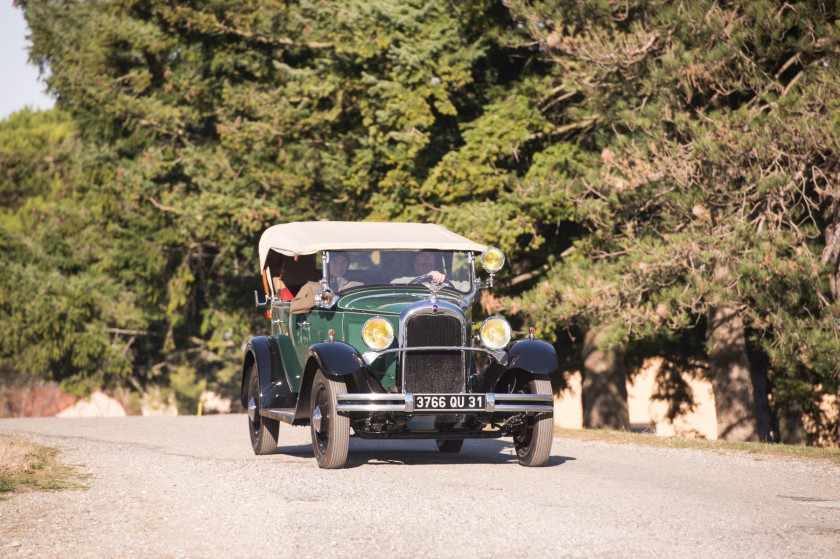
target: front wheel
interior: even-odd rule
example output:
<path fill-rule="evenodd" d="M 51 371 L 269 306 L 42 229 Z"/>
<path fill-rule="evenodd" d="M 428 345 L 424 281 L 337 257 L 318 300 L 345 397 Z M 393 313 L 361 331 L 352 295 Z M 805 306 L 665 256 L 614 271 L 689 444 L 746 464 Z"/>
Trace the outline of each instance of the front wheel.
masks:
<path fill-rule="evenodd" d="M 522 430 L 514 435 L 514 444 L 520 466 L 537 467 L 545 465 L 549 458 L 553 437 L 553 412 L 540 412 L 531 417 L 526 417 L 526 423 Z M 551 394 L 550 380 L 532 379 L 529 384 L 528 391 L 532 394 Z"/>
<path fill-rule="evenodd" d="M 279 431 L 279 424 L 277 420 L 261 416 L 259 407 L 260 403 L 259 377 L 256 364 L 250 368 L 248 384 L 248 411 L 250 440 L 255 455 L 263 455 L 274 454 L 277 449 L 277 442 Z"/>
<path fill-rule="evenodd" d="M 338 469 L 344 467 L 349 449 L 349 441 L 350 425 L 348 416 L 337 413 L 337 394 L 347 393 L 346 381 L 342 378 L 335 379 L 325 376 L 322 371 L 318 370 L 315 375 L 312 387 L 310 401 L 310 417 L 312 443 L 315 457 L 319 467 L 326 469 Z"/>

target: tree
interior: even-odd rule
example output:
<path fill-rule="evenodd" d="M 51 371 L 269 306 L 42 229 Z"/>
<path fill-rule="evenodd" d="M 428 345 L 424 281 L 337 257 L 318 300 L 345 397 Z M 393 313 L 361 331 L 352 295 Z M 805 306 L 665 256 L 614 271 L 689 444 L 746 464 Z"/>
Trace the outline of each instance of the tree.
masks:
<path fill-rule="evenodd" d="M 102 244 L 99 231 L 88 223 L 90 212 L 72 198 L 72 183 L 74 174 L 73 155 L 76 145 L 76 130 L 66 114 L 56 111 L 33 112 L 25 109 L 0 123 L 0 163 L 5 175 L 0 183 L 0 194 L 5 202 L 0 218 L 0 253 L 5 264 L 0 280 L 0 367 L 5 370 L 16 370 L 63 382 L 66 387 L 77 392 L 101 386 L 107 376 L 125 376 L 131 371 L 133 330 L 143 325 L 133 307 L 131 296 L 122 292 L 119 284 L 102 272 L 95 252 Z"/>
<path fill-rule="evenodd" d="M 587 428 L 604 428 L 629 431 L 631 427 L 629 416 L 628 398 L 623 354 L 620 348 L 614 345 L 606 348 L 599 348 L 599 339 L 608 334 L 608 328 L 591 329 L 586 335 L 582 352 L 583 356 L 582 393 L 583 426 Z"/>
<path fill-rule="evenodd" d="M 810 411 L 821 394 L 837 387 L 835 354 L 837 305 L 827 298 L 829 270 L 820 262 L 826 225 L 819 210 L 832 200 L 826 195 L 837 169 L 837 73 L 830 69 L 838 63 L 836 12 L 820 3 L 730 2 L 610 4 L 583 2 L 510 3 L 511 9 L 540 50 L 539 58 L 553 65 L 553 94 L 543 101 L 548 117 L 589 156 L 590 166 L 570 182 L 568 191 L 587 234 L 578 238 L 561 266 L 553 267 L 543 288 L 524 294 L 519 303 L 548 328 L 618 319 L 623 331 L 615 338 L 629 342 L 705 324 L 712 347 L 711 375 L 718 400 L 750 409 L 751 400 L 745 387 L 745 343 L 768 354 L 775 402 L 797 402 Z M 724 437 L 744 415 L 737 411 L 736 418 L 719 426 Z M 724 392 L 720 379 L 737 378 L 737 390 Z"/>
<path fill-rule="evenodd" d="M 133 380 L 139 384 L 163 381 L 180 390 L 185 407 L 193 404 L 196 384 L 235 391 L 241 339 L 258 330 L 249 292 L 254 287 L 257 235 L 275 222 L 310 219 L 354 219 L 409 215 L 421 185 L 446 153 L 462 142 L 460 122 L 474 119 L 486 101 L 483 91 L 499 79 L 485 66 L 494 46 L 483 34 L 507 13 L 491 1 L 453 8 L 448 2 L 252 3 L 228 2 L 172 4 L 163 0 L 62 3 L 32 0 L 21 3 L 33 33 L 32 59 L 49 70 L 48 85 L 80 131 L 80 146 L 74 158 L 78 171 L 73 197 L 90 212 L 90 223 L 108 240 L 96 254 L 98 269 L 131 294 L 147 325 L 137 338 Z"/>
<path fill-rule="evenodd" d="M 720 425 L 722 436 L 749 418 L 751 403 L 748 362 L 765 363 L 776 419 L 809 415 L 822 430 L 830 427 L 815 406 L 822 394 L 838 392 L 836 284 L 840 262 L 838 207 L 838 18 L 837 7 L 816 2 L 697 2 L 572 0 L 477 2 L 351 0 L 347 2 L 169 2 L 165 0 L 71 1 L 20 1 L 32 30 L 32 59 L 49 72 L 48 85 L 78 132 L 54 188 L 72 215 L 62 233 L 68 246 L 87 246 L 77 272 L 104 294 L 91 308 L 127 300 L 130 320 L 104 314 L 101 333 L 113 333 L 112 347 L 126 346 L 133 383 L 164 382 L 178 389 L 185 407 L 193 406 L 197 387 L 236 391 L 240 344 L 251 332 L 264 330 L 250 304 L 258 235 L 268 224 L 303 219 L 397 219 L 436 222 L 515 255 L 512 268 L 498 277 L 504 298 L 482 297 L 487 312 L 507 306 L 518 328 L 530 322 L 567 357 L 579 355 L 587 332 L 603 331 L 598 347 L 607 356 L 620 347 L 629 364 L 658 353 L 672 364 L 706 361 L 719 398 L 734 414 Z M 21 220 L 27 203 L 44 210 L 38 187 L 3 189 L 13 206 L 4 219 Z M 18 228 L 7 238 L 15 262 L 30 258 L 22 247 L 37 246 L 43 230 Z M 80 365 L 89 375 L 109 359 L 102 350 Z M 685 402 L 678 388 L 664 390 L 678 411 Z M 39 173 L 20 158 L 13 165 L 23 173 Z M 614 393 L 620 394 L 620 375 L 614 375 Z"/>

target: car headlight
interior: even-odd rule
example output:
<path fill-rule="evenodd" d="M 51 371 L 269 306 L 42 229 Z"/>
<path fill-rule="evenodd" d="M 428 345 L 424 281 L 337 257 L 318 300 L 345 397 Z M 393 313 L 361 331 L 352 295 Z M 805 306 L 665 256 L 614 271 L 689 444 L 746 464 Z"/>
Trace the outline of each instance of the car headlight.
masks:
<path fill-rule="evenodd" d="M 328 288 L 324 288 L 324 289 L 315 295 L 315 300 L 316 304 L 322 307 L 327 308 L 331 307 L 335 301 L 335 295 L 333 291 Z"/>
<path fill-rule="evenodd" d="M 501 349 L 507 346 L 511 339 L 511 328 L 509 324 L 505 319 L 498 316 L 493 316 L 486 319 L 482 324 L 479 331 L 480 340 L 484 346 L 490 349 Z"/>
<path fill-rule="evenodd" d="M 493 274 L 498 272 L 503 266 L 505 262 L 505 257 L 503 253 L 499 248 L 492 247 L 485 250 L 480 257 L 482 265 L 486 271 Z"/>
<path fill-rule="evenodd" d="M 394 331 L 392 326 L 388 320 L 380 317 L 375 317 L 366 321 L 362 328 L 362 338 L 364 343 L 370 348 L 376 350 L 386 349 L 391 345 L 394 339 Z"/>

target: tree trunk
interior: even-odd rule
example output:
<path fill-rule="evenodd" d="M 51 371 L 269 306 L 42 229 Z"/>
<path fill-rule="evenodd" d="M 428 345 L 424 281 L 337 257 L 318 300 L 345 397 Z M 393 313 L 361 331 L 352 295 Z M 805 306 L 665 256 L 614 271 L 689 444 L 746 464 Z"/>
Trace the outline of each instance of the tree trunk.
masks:
<path fill-rule="evenodd" d="M 780 441 L 785 444 L 794 445 L 805 445 L 807 440 L 803 418 L 803 411 L 797 402 L 790 402 L 782 409 L 778 411 L 779 421 Z"/>
<path fill-rule="evenodd" d="M 622 351 L 616 347 L 611 347 L 605 350 L 599 349 L 598 343 L 607 331 L 603 328 L 589 330 L 584 340 L 583 355 L 584 364 L 582 392 L 583 414 L 583 425 L 587 428 L 604 428 L 620 430 L 630 430 L 630 426 L 625 372 Z"/>
<path fill-rule="evenodd" d="M 756 439 L 756 430 L 751 377 L 742 320 L 734 306 L 723 304 L 710 306 L 707 311 L 708 335 L 711 345 L 710 379 L 714 394 L 719 439 L 733 441 L 748 441 Z"/>
<path fill-rule="evenodd" d="M 719 439 L 733 441 L 749 441 L 757 439 L 752 383 L 743 322 L 731 298 L 715 295 L 708 301 L 707 314 L 707 336 L 711 346 L 710 363 L 710 379 L 714 394 Z M 733 282 L 733 266 L 731 262 L 717 264 L 714 273 L 714 282 L 724 288 L 724 293 L 731 291 L 730 287 Z"/>
<path fill-rule="evenodd" d="M 828 184 L 823 195 L 825 203 L 823 217 L 826 224 L 824 233 L 825 245 L 821 257 L 822 263 L 829 266 L 832 272 L 828 282 L 833 301 L 840 299 L 840 190 L 835 186 Z M 837 171 L 837 179 L 840 180 L 840 171 Z"/>
<path fill-rule="evenodd" d="M 824 186 L 823 200 L 824 204 L 823 218 L 826 225 L 824 234 L 825 238 L 825 247 L 821 256 L 822 263 L 830 266 L 832 273 L 829 279 L 829 286 L 833 301 L 840 301 L 840 185 L 840 162 L 835 161 L 833 167 L 826 175 L 833 176 L 833 180 L 829 180 Z M 840 418 L 837 419 L 837 442 L 840 446 Z M 838 387 L 837 394 L 840 403 L 840 387 Z"/>
<path fill-rule="evenodd" d="M 774 436 L 772 416 L 769 399 L 768 358 L 762 350 L 749 350 L 748 355 L 753 389 L 756 426 L 758 438 L 761 442 L 779 442 Z"/>

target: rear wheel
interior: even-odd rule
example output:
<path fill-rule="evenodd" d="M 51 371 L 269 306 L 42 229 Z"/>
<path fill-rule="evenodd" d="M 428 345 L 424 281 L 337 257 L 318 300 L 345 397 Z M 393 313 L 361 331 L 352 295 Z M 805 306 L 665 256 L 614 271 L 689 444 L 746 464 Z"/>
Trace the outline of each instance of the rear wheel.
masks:
<path fill-rule="evenodd" d="M 336 379 L 328 377 L 318 370 L 315 375 L 312 387 L 310 401 L 310 417 L 312 443 L 315 457 L 319 467 L 327 469 L 336 469 L 344 467 L 349 449 L 349 441 L 350 425 L 348 416 L 337 413 L 337 394 L 347 393 L 346 383 L 344 379 Z"/>
<path fill-rule="evenodd" d="M 248 388 L 248 411 L 250 440 L 255 455 L 267 455 L 276 453 L 279 428 L 279 421 L 260 416 L 260 393 L 257 366 L 253 365 L 249 373 Z"/>
<path fill-rule="evenodd" d="M 437 439 L 436 442 L 438 448 L 440 452 L 445 453 L 457 453 L 461 451 L 464 442 L 463 439 Z"/>
<path fill-rule="evenodd" d="M 540 412 L 531 417 L 526 417 L 526 423 L 522 430 L 514 434 L 514 445 L 520 465 L 530 467 L 537 467 L 545 465 L 549 458 L 553 437 L 553 412 Z M 549 380 L 537 379 L 531 379 L 527 391 L 532 394 L 551 394 L 551 385 Z"/>

